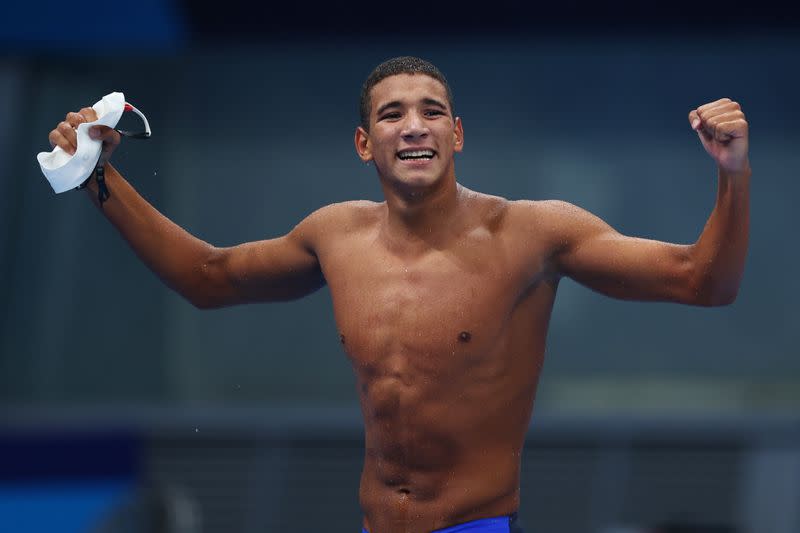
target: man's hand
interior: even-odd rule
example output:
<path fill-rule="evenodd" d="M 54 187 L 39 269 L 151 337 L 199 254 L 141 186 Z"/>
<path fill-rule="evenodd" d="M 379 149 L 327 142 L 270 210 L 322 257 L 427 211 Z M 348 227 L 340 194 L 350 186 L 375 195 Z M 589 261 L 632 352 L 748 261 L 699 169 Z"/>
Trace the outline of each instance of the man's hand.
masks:
<path fill-rule="evenodd" d="M 730 174 L 739 174 L 749 172 L 748 145 L 748 124 L 739 104 L 727 98 L 724 98 L 701 106 L 689 113 L 688 117 L 691 127 L 696 131 L 705 149 L 717 163 L 721 171 Z"/>
<path fill-rule="evenodd" d="M 50 132 L 49 139 L 51 146 L 58 146 L 68 154 L 74 155 L 77 145 L 77 137 L 76 130 L 79 124 L 93 121 L 98 118 L 94 109 L 90 107 L 86 107 L 77 112 L 71 112 L 66 115 L 65 120 L 59 123 L 55 129 Z M 120 142 L 120 134 L 115 130 L 106 126 L 95 126 L 89 129 L 89 137 L 103 141 L 101 161 L 108 161 L 112 153 Z"/>

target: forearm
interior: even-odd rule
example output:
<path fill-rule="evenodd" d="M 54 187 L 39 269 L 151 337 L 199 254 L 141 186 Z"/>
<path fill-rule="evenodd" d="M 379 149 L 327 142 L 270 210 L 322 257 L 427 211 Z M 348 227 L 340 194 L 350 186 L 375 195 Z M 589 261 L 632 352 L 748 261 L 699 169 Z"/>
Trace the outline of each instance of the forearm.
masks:
<path fill-rule="evenodd" d="M 206 297 L 202 294 L 208 263 L 213 256 L 215 247 L 193 236 L 164 216 L 142 197 L 111 165 L 106 164 L 105 178 L 111 196 L 101 206 L 97 197 L 98 185 L 94 179 L 89 180 L 86 190 L 91 200 L 116 228 L 141 260 L 167 285 L 196 305 Z"/>
<path fill-rule="evenodd" d="M 745 171 L 735 174 L 719 171 L 719 180 L 716 204 L 698 240 L 691 248 L 695 283 L 695 291 L 700 305 L 722 305 L 732 303 L 736 296 L 743 275 L 749 239 L 749 188 L 751 171 L 748 164 Z"/>

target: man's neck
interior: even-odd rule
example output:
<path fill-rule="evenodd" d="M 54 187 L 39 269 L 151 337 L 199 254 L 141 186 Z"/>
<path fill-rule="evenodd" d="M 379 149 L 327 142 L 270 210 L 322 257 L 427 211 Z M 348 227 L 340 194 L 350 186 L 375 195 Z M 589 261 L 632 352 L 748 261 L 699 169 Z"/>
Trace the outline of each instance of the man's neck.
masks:
<path fill-rule="evenodd" d="M 386 235 L 393 246 L 411 250 L 421 247 L 425 248 L 442 246 L 454 235 L 458 235 L 460 226 L 460 200 L 463 190 L 453 177 L 424 190 L 399 190 L 387 184 L 383 186 L 387 206 Z"/>

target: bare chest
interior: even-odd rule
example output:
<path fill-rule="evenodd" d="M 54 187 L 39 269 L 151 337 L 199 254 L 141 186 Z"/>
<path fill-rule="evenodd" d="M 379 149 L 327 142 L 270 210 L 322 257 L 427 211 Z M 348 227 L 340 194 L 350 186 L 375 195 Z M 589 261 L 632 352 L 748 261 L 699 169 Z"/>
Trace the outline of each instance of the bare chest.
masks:
<path fill-rule="evenodd" d="M 398 369 L 398 375 L 441 377 L 480 363 L 493 353 L 508 326 L 510 315 L 529 282 L 531 266 L 506 254 L 501 241 L 481 240 L 448 250 L 434 250 L 411 259 L 399 257 L 379 246 L 358 248 L 340 252 L 327 262 L 325 275 L 332 295 L 335 316 L 344 348 L 358 370 L 392 373 L 392 364 L 414 367 Z"/>

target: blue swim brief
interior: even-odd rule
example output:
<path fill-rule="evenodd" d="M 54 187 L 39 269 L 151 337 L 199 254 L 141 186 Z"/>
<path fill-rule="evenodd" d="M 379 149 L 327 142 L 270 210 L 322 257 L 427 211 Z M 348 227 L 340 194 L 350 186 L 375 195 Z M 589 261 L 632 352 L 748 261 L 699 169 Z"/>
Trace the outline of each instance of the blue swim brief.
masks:
<path fill-rule="evenodd" d="M 517 513 L 513 513 L 512 515 L 474 520 L 442 529 L 438 529 L 430 533 L 524 533 L 517 523 Z M 362 528 L 362 533 L 370 533 L 364 528 Z"/>

